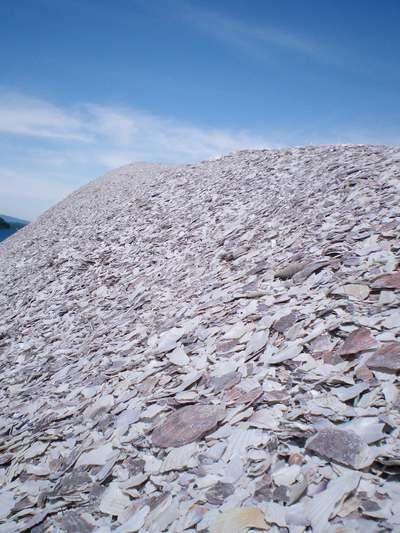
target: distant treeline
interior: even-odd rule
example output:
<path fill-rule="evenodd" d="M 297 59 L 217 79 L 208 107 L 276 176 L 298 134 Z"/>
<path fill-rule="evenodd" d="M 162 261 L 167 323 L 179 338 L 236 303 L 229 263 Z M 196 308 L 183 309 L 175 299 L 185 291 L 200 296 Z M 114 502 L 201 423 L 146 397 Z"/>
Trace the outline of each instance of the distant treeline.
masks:
<path fill-rule="evenodd" d="M 26 225 L 25 223 L 17 222 L 6 222 L 1 216 L 0 219 L 0 229 L 18 230 L 25 226 Z"/>
<path fill-rule="evenodd" d="M 0 229 L 12 229 L 9 223 L 7 223 L 4 219 L 0 217 Z"/>

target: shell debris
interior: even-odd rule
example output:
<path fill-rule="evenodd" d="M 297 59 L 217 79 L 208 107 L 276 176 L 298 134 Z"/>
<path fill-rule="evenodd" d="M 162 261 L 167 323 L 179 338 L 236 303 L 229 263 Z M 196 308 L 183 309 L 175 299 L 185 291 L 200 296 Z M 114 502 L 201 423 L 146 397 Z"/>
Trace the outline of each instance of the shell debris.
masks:
<path fill-rule="evenodd" d="M 336 145 L 241 151 L 191 165 L 135 163 L 116 169 L 81 188 L 0 244 L 0 531 L 10 533 L 34 530 L 49 533 L 211 532 L 220 533 L 284 529 L 294 533 L 399 531 L 400 518 L 398 465 L 400 449 L 400 392 L 399 147 Z"/>

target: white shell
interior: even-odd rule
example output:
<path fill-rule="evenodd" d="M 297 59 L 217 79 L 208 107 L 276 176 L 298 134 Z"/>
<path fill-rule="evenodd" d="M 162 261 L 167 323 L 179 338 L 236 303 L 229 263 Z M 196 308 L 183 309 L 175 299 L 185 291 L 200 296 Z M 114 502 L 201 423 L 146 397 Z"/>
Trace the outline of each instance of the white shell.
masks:
<path fill-rule="evenodd" d="M 365 285 L 355 284 L 345 284 L 347 285 L 342 285 L 332 291 L 332 294 L 343 296 L 352 300 L 365 300 L 369 296 L 370 292 L 369 287 Z"/>
<path fill-rule="evenodd" d="M 286 510 L 284 506 L 277 503 L 271 502 L 261 502 L 260 507 L 264 514 L 265 518 L 268 523 L 276 524 L 280 527 L 287 527 L 286 516 Z"/>
<path fill-rule="evenodd" d="M 249 331 L 249 328 L 242 322 L 238 322 L 225 333 L 224 336 L 225 339 L 239 339 Z"/>
<path fill-rule="evenodd" d="M 0 493 L 0 518 L 5 518 L 8 516 L 15 504 L 14 496 L 13 492 L 10 491 L 6 492 Z"/>
<path fill-rule="evenodd" d="M 308 503 L 307 517 L 310 521 L 313 528 L 313 532 L 318 533 L 326 533 L 329 519 L 334 517 L 340 511 L 340 507 L 345 497 L 354 490 L 358 486 L 360 479 L 360 473 L 352 472 L 337 479 L 330 482 L 326 490 L 314 496 L 312 500 Z"/>
<path fill-rule="evenodd" d="M 77 462 L 77 466 L 86 465 L 104 465 L 110 458 L 118 453 L 117 450 L 113 450 L 113 447 L 111 443 L 109 443 L 92 450 L 88 452 L 83 453 L 80 457 Z"/>
<path fill-rule="evenodd" d="M 99 507 L 100 511 L 106 514 L 119 517 L 124 513 L 125 509 L 130 503 L 130 498 L 124 494 L 122 490 L 113 484 L 106 490 L 101 500 Z"/>
<path fill-rule="evenodd" d="M 145 505 L 131 518 L 122 525 L 115 529 L 113 533 L 133 533 L 138 531 L 144 525 L 145 519 L 148 514 L 150 510 L 149 506 Z"/>
<path fill-rule="evenodd" d="M 172 470 L 180 470 L 186 466 L 189 459 L 197 452 L 199 448 L 197 443 L 193 442 L 184 446 L 172 449 L 167 456 L 163 461 L 160 471 L 165 472 Z"/>
<path fill-rule="evenodd" d="M 184 328 L 174 328 L 166 332 L 161 335 L 158 341 L 157 349 L 157 353 L 161 353 L 166 352 L 172 350 L 176 348 L 177 342 L 184 334 Z"/>
<path fill-rule="evenodd" d="M 395 313 L 393 312 L 389 317 L 382 321 L 382 326 L 389 329 L 396 328 L 400 328 L 400 313 Z"/>

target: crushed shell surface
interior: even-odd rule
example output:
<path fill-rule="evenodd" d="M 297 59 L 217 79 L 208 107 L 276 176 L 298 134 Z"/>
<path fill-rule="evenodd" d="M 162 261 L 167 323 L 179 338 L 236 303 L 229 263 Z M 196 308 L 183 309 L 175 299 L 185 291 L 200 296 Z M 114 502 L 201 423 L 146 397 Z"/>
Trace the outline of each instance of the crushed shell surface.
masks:
<path fill-rule="evenodd" d="M 0 297 L 0 531 L 7 533 L 145 533 L 149 532 L 226 533 L 267 530 L 294 533 L 376 533 L 400 530 L 399 437 L 400 303 L 400 148 L 364 145 L 341 145 L 241 151 L 189 165 L 134 162 L 86 184 L 0 245 L 1 290 Z"/>

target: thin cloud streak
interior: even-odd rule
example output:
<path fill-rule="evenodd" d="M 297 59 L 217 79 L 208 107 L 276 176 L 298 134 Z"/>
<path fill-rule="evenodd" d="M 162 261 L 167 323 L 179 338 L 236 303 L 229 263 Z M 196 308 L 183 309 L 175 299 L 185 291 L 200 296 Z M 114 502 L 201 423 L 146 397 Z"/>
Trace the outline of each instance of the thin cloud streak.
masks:
<path fill-rule="evenodd" d="M 257 59 L 269 60 L 277 50 L 294 52 L 325 63 L 332 64 L 340 63 L 338 56 L 330 51 L 322 44 L 299 36 L 276 27 L 265 27 L 222 15 L 217 11 L 204 8 L 199 8 L 185 0 L 175 0 L 174 4 L 182 17 L 188 22 L 227 44 Z"/>
<path fill-rule="evenodd" d="M 245 144 L 250 147 L 261 147 L 269 144 L 265 138 L 251 134 L 245 131 L 234 131 L 203 128 L 195 125 L 153 115 L 123 107 L 100 106 L 93 104 L 81 104 L 70 109 L 57 107 L 45 101 L 18 94 L 4 93 L 0 95 L 0 133 L 31 137 L 33 140 L 45 142 L 56 141 L 65 152 L 73 146 L 78 152 L 87 153 L 92 157 L 98 147 L 114 152 L 116 148 L 123 147 L 125 153 L 128 147 L 134 153 L 152 154 L 152 158 L 191 161 L 228 150 L 232 150 Z M 8 107 L 11 100 L 13 105 Z"/>

